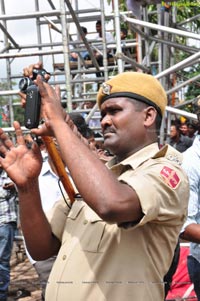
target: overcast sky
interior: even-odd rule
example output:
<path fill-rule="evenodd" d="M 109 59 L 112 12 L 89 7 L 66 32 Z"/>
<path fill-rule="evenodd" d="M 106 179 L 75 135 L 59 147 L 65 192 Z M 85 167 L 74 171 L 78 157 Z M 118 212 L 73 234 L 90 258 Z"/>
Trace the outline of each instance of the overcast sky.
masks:
<path fill-rule="evenodd" d="M 36 44 L 37 46 L 37 38 L 36 23 L 35 19 L 23 19 L 17 20 L 7 21 L 7 28 L 9 33 L 13 38 L 19 45 Z M 35 0 L 4 0 L 5 4 L 5 9 L 6 15 L 13 15 L 30 13 L 35 11 Z M 38 60 L 36 57 L 24 57 L 22 58 L 18 58 L 13 61 L 11 65 L 12 74 L 19 74 L 24 66 L 25 66 Z M 100 0 L 87 0 L 75 1 L 71 1 L 74 9 L 77 2 L 78 4 L 78 9 L 85 9 L 100 8 Z M 49 30 L 47 25 L 43 25 L 41 28 L 42 32 L 42 42 L 50 42 L 49 34 Z M 39 0 L 40 11 L 50 11 L 51 8 L 47 0 Z M 5 59 L 0 58 L 0 78 L 6 77 L 6 68 Z M 61 41 L 61 35 L 55 31 L 51 30 L 52 39 L 55 43 Z M 95 22 L 93 22 L 80 24 L 87 27 L 89 31 L 95 31 Z M 0 28 L 0 52 L 4 47 L 4 38 L 3 33 Z M 111 12 L 111 7 L 107 5 L 107 0 L 105 0 L 105 9 L 107 15 Z M 52 0 L 56 8 L 59 9 L 60 5 L 60 0 Z M 44 63 L 49 64 L 51 61 L 51 56 L 45 56 Z M 75 25 L 70 22 L 70 33 L 75 32 Z M 30 52 L 30 49 L 20 50 L 23 52 Z M 52 20 L 55 20 L 55 17 L 48 17 Z M 2 8 L 0 3 L 1 16 L 2 14 Z M 107 26 L 110 27 L 109 23 Z M 2 19 L 0 21 L 2 24 Z"/>

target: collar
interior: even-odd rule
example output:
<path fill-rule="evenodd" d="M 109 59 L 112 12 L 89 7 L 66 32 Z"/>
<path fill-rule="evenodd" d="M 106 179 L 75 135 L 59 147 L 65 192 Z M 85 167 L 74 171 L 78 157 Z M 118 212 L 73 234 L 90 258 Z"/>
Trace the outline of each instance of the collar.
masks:
<path fill-rule="evenodd" d="M 55 177 L 58 178 L 59 178 L 51 168 L 50 164 L 49 164 L 48 160 L 47 160 L 43 162 L 42 169 L 40 175 L 43 176 L 50 174 Z M 65 168 L 68 175 L 69 177 L 69 172 L 67 168 Z"/>
<path fill-rule="evenodd" d="M 3 178 L 7 178 L 8 177 L 7 174 L 4 169 L 0 169 L 0 177 Z"/>
<path fill-rule="evenodd" d="M 160 150 L 159 151 L 158 143 L 153 143 L 143 148 L 137 152 L 127 158 L 119 163 L 116 162 L 116 157 L 113 157 L 107 164 L 107 166 L 118 174 L 120 174 L 124 167 L 131 166 L 133 170 L 134 169 L 135 169 L 140 165 L 147 160 L 151 158 L 155 158 L 162 157 L 167 151 L 168 147 L 166 146 L 165 146 Z"/>
<path fill-rule="evenodd" d="M 44 161 L 42 166 L 41 175 L 44 176 L 45 174 L 49 174 L 49 173 L 57 177 L 56 175 L 52 170 L 49 163 L 48 164 L 48 160 L 46 161 Z"/>

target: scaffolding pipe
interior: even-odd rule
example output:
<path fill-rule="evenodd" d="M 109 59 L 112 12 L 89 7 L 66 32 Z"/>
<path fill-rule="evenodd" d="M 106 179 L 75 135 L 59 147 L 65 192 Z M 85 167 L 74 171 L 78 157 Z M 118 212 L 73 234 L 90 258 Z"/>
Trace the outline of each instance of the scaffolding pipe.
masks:
<path fill-rule="evenodd" d="M 149 59 L 147 62 L 147 55 L 148 55 L 147 53 L 143 59 L 142 64 L 143 65 L 147 65 L 149 68 L 150 66 L 152 63 L 152 61 L 151 63 Z M 155 46 L 155 41 L 153 41 L 149 47 L 149 56 L 151 54 Z M 147 63 L 149 60 L 149 64 Z"/>
<path fill-rule="evenodd" d="M 67 98 L 67 102 L 69 113 L 72 109 L 72 93 L 70 81 L 70 77 L 71 77 L 70 73 L 70 69 L 69 58 L 70 54 L 68 41 L 67 34 L 66 13 L 65 4 L 64 0 L 60 0 L 60 13 L 61 19 L 62 35 L 63 45 L 64 63 L 64 67 L 66 76 L 65 77 L 66 86 Z"/>
<path fill-rule="evenodd" d="M 169 74 L 178 70 L 183 67 L 188 63 L 199 59 L 200 57 L 200 50 L 199 52 L 194 54 L 189 57 L 178 63 L 173 66 L 172 66 L 156 75 L 155 77 L 158 79 L 159 79 Z"/>
<path fill-rule="evenodd" d="M 6 62 L 7 78 L 7 83 L 10 90 L 12 88 L 11 77 L 11 73 L 10 62 L 7 58 Z M 10 117 L 10 121 L 12 125 L 14 120 L 14 115 L 12 103 L 12 98 L 10 95 L 8 98 Z M 5 28 L 4 36 L 4 40 L 6 47 L 9 43 L 8 44 L 7 27 L 7 23 L 4 19 L 3 24 L 4 28 Z M 1 10 L 2 14 L 5 14 L 5 6 L 3 0 L 1 2 Z"/>
<path fill-rule="evenodd" d="M 40 27 L 39 22 L 39 17 L 36 17 L 36 24 L 37 36 L 38 42 L 37 40 L 38 45 L 42 44 L 42 39 Z M 35 0 L 35 7 L 36 11 L 39 11 L 39 4 L 38 0 Z M 43 62 L 43 56 L 40 55 L 39 57 L 39 61 Z M 39 48 L 37 49 L 42 50 L 42 47 L 40 46 L 37 47 Z"/>
<path fill-rule="evenodd" d="M 131 26 L 133 29 L 135 31 L 141 36 L 145 39 L 152 40 L 150 41 L 155 41 L 159 43 L 165 44 L 187 52 L 192 53 L 199 51 L 199 49 L 191 46 L 182 45 L 178 43 L 167 40 L 163 39 L 165 38 L 161 38 L 154 36 L 148 36 L 141 30 L 135 25 L 132 23 L 131 22 Z"/>
<path fill-rule="evenodd" d="M 165 70 L 169 64 L 170 59 L 169 50 L 168 46 L 167 45 L 162 43 L 163 51 L 163 70 Z M 170 28 L 170 26 L 169 21 L 170 23 L 169 16 L 169 12 L 165 11 L 163 11 L 163 20 L 164 18 L 163 22 L 164 26 Z M 163 32 L 162 34 L 163 38 L 169 40 L 169 34 L 167 32 Z M 167 80 L 165 77 L 165 82 L 164 86 L 166 87 L 167 86 L 166 82 L 167 84 Z"/>
<path fill-rule="evenodd" d="M 46 19 L 49 24 L 49 27 L 61 34 L 62 32 L 56 25 L 54 22 L 47 17 L 44 17 L 45 21 Z"/>
<path fill-rule="evenodd" d="M 13 95 L 17 95 L 19 92 L 19 88 L 18 90 L 14 90 L 0 91 L 0 96 L 6 96 Z"/>
<path fill-rule="evenodd" d="M 148 68 L 150 65 L 150 48 L 148 39 L 145 39 L 145 61 Z M 143 17 L 147 22 L 148 20 L 147 8 L 145 7 L 144 6 L 142 10 L 143 12 Z M 145 35 L 148 36 L 149 36 L 149 32 L 148 28 L 144 28 Z"/>
<path fill-rule="evenodd" d="M 50 0 L 48 0 L 48 2 L 52 9 L 55 10 L 56 9 L 52 1 Z"/>
<path fill-rule="evenodd" d="M 7 39 L 9 39 L 11 41 L 15 48 L 19 48 L 19 46 L 8 32 L 6 28 L 0 23 L 0 28 L 7 37 Z"/>
<path fill-rule="evenodd" d="M 108 67 L 107 56 L 106 39 L 105 21 L 105 17 L 104 13 L 105 11 L 104 4 L 104 0 L 100 0 L 101 17 L 102 33 L 103 52 L 103 59 L 104 73 L 105 81 L 108 80 Z"/>
<path fill-rule="evenodd" d="M 146 27 L 160 31 L 167 32 L 171 34 L 174 34 L 186 37 L 188 38 L 200 40 L 200 35 L 191 32 L 187 32 L 182 30 L 171 28 L 161 25 L 154 24 L 149 22 L 143 21 L 136 19 L 130 18 L 124 15 L 123 16 L 125 20 L 126 21 L 130 23 L 134 23 L 134 24 Z"/>
<path fill-rule="evenodd" d="M 48 16 L 46 17 L 54 16 L 60 16 L 60 10 L 52 10 L 50 11 L 46 11 L 30 13 L 20 14 L 10 15 L 6 15 L 4 14 L 0 15 L 0 20 L 5 21 L 9 21 L 25 19 L 34 19 L 39 17 Z"/>
<path fill-rule="evenodd" d="M 96 67 L 97 71 L 99 71 L 99 66 L 97 61 L 95 57 L 94 56 L 93 52 L 90 47 L 88 42 L 84 34 L 80 25 L 72 7 L 69 0 L 65 0 L 66 3 L 71 15 L 72 16 L 75 23 L 77 27 L 79 33 L 80 33 L 83 43 L 84 43 L 89 54 L 94 66 Z"/>
<path fill-rule="evenodd" d="M 149 68 L 146 67 L 141 64 L 138 63 L 134 60 L 130 58 L 122 53 L 117 53 L 116 56 L 118 58 L 123 59 L 123 61 L 129 62 L 131 65 L 139 69 L 144 71 L 145 72 L 149 73 Z"/>
<path fill-rule="evenodd" d="M 168 95 L 172 93 L 177 91 L 183 87 L 192 83 L 196 80 L 198 80 L 200 78 L 200 74 L 196 76 L 192 78 L 191 78 L 186 81 L 167 91 L 166 92 L 167 96 Z"/>
<path fill-rule="evenodd" d="M 150 39 L 149 40 L 165 44 L 178 49 L 182 50 L 186 52 L 193 53 L 200 51 L 198 50 L 200 49 L 189 46 L 179 44 L 175 42 L 159 38 L 151 36 L 147 37 L 144 35 L 143 34 L 144 38 Z"/>
<path fill-rule="evenodd" d="M 196 98 L 195 98 L 188 100 L 178 104 L 173 107 L 175 108 L 179 108 L 186 105 L 190 104 L 196 100 Z"/>
<path fill-rule="evenodd" d="M 16 54 L 11 53 L 7 54 L 0 54 L 0 59 L 18 58 L 24 57 L 35 56 L 46 55 L 55 54 L 59 54 L 63 53 L 63 49 L 58 49 L 56 50 L 45 50 L 28 52 L 14 53 Z"/>
<path fill-rule="evenodd" d="M 92 15 L 91 13 L 91 16 L 80 16 L 79 19 L 79 23 L 91 21 L 96 21 L 99 17 L 100 19 L 100 15 L 99 14 L 97 15 Z M 68 23 L 74 23 L 73 18 L 69 17 L 68 19 Z M 56 19 L 56 20 L 52 21 L 56 24 L 60 24 L 60 21 Z M 41 19 L 40 24 L 41 25 L 48 23 L 44 20 L 43 22 Z M 89 12 L 89 10 L 87 10 L 82 12 L 83 14 L 86 13 L 88 14 Z M 95 12 L 99 13 L 99 8 L 98 10 L 95 10 Z M 110 19 L 110 17 L 106 16 L 106 19 Z M 69 12 L 66 12 L 67 17 L 69 14 Z M 91 12 L 94 12 L 94 10 L 91 10 Z M 80 11 L 77 12 L 81 13 Z M 59 18 L 59 17 L 60 16 L 56 17 Z M 76 14 L 76 11 L 75 12 Z"/>
<path fill-rule="evenodd" d="M 166 108 L 166 112 L 171 113 L 182 116 L 186 117 L 190 119 L 197 120 L 197 115 L 193 113 L 189 113 L 189 112 L 174 108 L 175 107 L 171 107 L 167 106 Z"/>
<path fill-rule="evenodd" d="M 178 26 L 183 25 L 190 22 L 200 18 L 200 14 L 197 15 L 192 17 L 178 23 L 177 25 L 180 25 Z"/>
<path fill-rule="evenodd" d="M 115 23 L 116 41 L 116 46 L 117 44 L 116 51 L 118 53 L 122 53 L 121 40 L 120 20 L 119 6 L 119 2 L 118 0 L 114 0 L 114 17 Z M 118 72 L 118 73 L 122 73 L 123 71 L 123 63 L 121 58 L 117 56 Z"/>

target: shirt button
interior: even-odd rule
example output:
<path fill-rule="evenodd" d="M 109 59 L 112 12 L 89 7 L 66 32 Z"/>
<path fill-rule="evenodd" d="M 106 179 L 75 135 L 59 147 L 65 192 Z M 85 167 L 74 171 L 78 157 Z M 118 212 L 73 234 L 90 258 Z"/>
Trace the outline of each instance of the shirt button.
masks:
<path fill-rule="evenodd" d="M 68 257 L 66 255 L 63 255 L 62 259 L 64 260 Z"/>
<path fill-rule="evenodd" d="M 85 221 L 82 223 L 86 225 L 88 222 L 88 220 L 83 220 Z"/>

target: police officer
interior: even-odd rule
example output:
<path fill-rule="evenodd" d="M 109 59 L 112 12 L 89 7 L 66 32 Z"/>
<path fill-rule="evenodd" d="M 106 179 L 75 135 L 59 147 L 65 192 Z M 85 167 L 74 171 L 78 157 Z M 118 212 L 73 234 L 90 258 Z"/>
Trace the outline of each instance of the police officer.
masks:
<path fill-rule="evenodd" d="M 163 279 L 171 264 L 179 233 L 186 216 L 189 188 L 187 178 L 181 167 L 181 154 L 167 144 L 160 150 L 158 144 L 158 133 L 167 101 L 166 94 L 159 81 L 150 75 L 134 72 L 128 72 L 117 75 L 103 84 L 98 93 L 97 100 L 102 116 L 101 124 L 105 147 L 115 156 L 105 166 L 73 132 L 66 121 L 68 117 L 63 112 L 56 91 L 38 76 L 36 80 L 42 99 L 42 116 L 45 121 L 42 127 L 31 131 L 38 135 L 54 135 L 58 141 L 62 157 L 69 170 L 77 190 L 82 198 L 74 201 L 69 209 L 63 200 L 59 201 L 47 219 L 42 211 L 38 181 L 41 165 L 41 155 L 34 142 L 31 149 L 26 146 L 19 123 L 14 123 L 18 143 L 15 147 L 1 129 L 0 134 L 0 149 L 6 158 L 1 158 L 1 163 L 19 189 L 21 223 L 27 246 L 32 256 L 39 261 L 58 253 L 57 259 L 52 269 L 46 293 L 46 301 L 84 300 L 138 300 L 164 300 L 164 286 Z M 23 72 L 31 74 L 31 66 Z"/>

